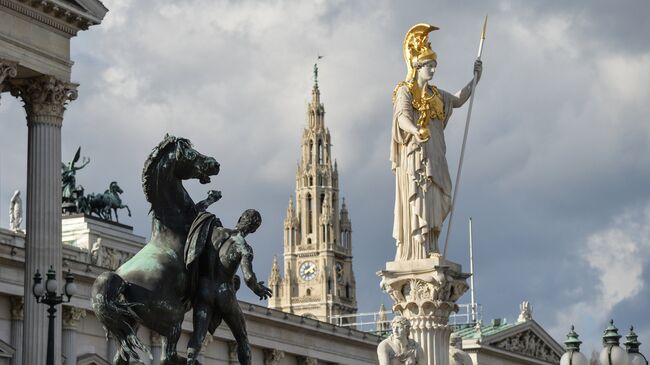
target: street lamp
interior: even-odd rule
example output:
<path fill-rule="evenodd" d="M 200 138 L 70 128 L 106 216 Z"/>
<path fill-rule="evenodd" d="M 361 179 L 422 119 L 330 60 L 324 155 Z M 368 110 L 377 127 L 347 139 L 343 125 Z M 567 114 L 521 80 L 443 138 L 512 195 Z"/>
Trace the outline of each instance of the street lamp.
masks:
<path fill-rule="evenodd" d="M 56 279 L 56 273 L 51 265 L 46 275 L 47 278 L 44 286 L 42 282 L 42 277 L 38 270 L 34 276 L 34 282 L 32 291 L 38 303 L 43 303 L 48 305 L 48 316 L 49 320 L 48 331 L 47 360 L 47 365 L 54 365 L 54 321 L 56 314 L 56 310 L 55 306 L 64 303 L 70 302 L 71 297 L 76 293 L 77 288 L 69 269 L 65 277 L 64 294 L 58 295 L 56 293 L 58 286 Z M 63 299 L 65 294 L 67 300 Z"/>
<path fill-rule="evenodd" d="M 566 346 L 566 353 L 561 357 L 560 361 L 560 365 L 588 365 L 588 362 L 586 358 L 580 351 L 580 344 L 583 342 L 578 339 L 579 335 L 574 331 L 574 327 L 572 324 L 570 332 L 567 335 L 567 340 L 564 342 Z"/>
<path fill-rule="evenodd" d="M 626 348 L 629 358 L 629 365 L 648 365 L 648 361 L 644 355 L 639 352 L 639 348 L 641 344 L 638 340 L 638 336 L 634 332 L 632 327 L 630 327 L 630 333 L 626 337 L 626 341 L 624 344 Z"/>
<path fill-rule="evenodd" d="M 610 320 L 609 325 L 605 330 L 603 336 L 603 349 L 600 353 L 599 357 L 601 365 L 628 365 L 628 354 L 619 345 L 619 341 L 622 336 L 618 334 L 618 330 L 614 325 L 613 320 Z"/>

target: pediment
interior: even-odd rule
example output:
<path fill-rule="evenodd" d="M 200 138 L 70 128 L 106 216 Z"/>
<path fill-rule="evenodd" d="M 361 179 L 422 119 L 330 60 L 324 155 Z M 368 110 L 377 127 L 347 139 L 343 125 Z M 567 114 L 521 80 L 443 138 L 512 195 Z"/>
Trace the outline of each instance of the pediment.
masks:
<path fill-rule="evenodd" d="M 499 333 L 484 339 L 483 344 L 494 348 L 551 363 L 559 363 L 561 357 L 563 353 L 562 347 L 540 326 L 534 321 L 531 320 L 512 327 Z"/>
<path fill-rule="evenodd" d="M 78 357 L 77 360 L 77 365 L 111 365 L 111 363 L 107 361 L 98 355 L 96 354 L 89 353 Z"/>

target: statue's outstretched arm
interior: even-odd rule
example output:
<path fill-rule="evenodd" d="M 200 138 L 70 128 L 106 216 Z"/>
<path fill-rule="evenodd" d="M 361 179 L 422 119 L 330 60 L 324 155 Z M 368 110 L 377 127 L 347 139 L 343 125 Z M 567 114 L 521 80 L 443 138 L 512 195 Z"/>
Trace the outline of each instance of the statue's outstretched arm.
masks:
<path fill-rule="evenodd" d="M 197 211 L 201 212 L 206 211 L 209 206 L 217 201 L 221 199 L 222 195 L 220 191 L 214 190 L 209 190 L 207 198 L 197 203 L 196 202 L 196 207 Z"/>
<path fill-rule="evenodd" d="M 471 94 L 472 90 L 472 85 L 473 79 L 468 82 L 468 84 L 453 95 L 452 105 L 455 108 L 461 107 L 469 98 Z M 482 60 L 476 60 L 474 64 L 474 73 L 477 74 L 477 85 L 482 75 Z"/>
<path fill-rule="evenodd" d="M 249 252 L 245 252 L 242 256 L 240 264 L 245 283 L 256 295 L 260 297 L 260 300 L 268 298 L 272 296 L 272 291 L 268 287 L 264 286 L 264 282 L 258 282 L 255 274 L 253 271 L 252 264 L 253 256 L 252 251 L 249 247 Z"/>

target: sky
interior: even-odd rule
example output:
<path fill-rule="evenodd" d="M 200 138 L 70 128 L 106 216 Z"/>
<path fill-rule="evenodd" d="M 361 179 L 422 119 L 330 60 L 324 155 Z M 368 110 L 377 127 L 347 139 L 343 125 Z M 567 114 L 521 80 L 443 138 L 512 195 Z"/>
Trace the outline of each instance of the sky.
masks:
<path fill-rule="evenodd" d="M 482 80 L 477 87 L 448 257 L 469 270 L 467 220 L 473 218 L 476 298 L 483 307 L 483 321 L 504 317 L 515 321 L 522 300 L 533 304 L 533 317 L 560 342 L 572 323 L 585 342 L 582 349 L 600 348 L 600 335 L 611 317 L 624 335 L 633 324 L 641 342 L 650 343 L 650 270 L 650 84 L 649 1 L 520 1 L 490 0 L 474 2 L 359 0 L 276 1 L 170 0 L 148 1 L 104 0 L 110 10 L 102 24 L 82 33 L 72 41 L 73 81 L 80 83 L 79 98 L 68 106 L 62 131 L 63 161 L 69 161 L 79 145 L 92 162 L 76 176 L 87 192 L 103 192 L 114 179 L 124 190 L 123 199 L 134 215 L 120 219 L 141 236 L 149 236 L 148 206 L 141 189 L 141 170 L 148 153 L 167 133 L 191 139 L 198 151 L 218 159 L 222 172 L 206 186 L 192 180 L 185 185 L 197 202 L 211 189 L 221 190 L 224 198 L 209 209 L 233 226 L 241 211 L 252 206 L 262 213 L 264 224 L 249 240 L 255 251 L 255 268 L 260 278 L 267 278 L 274 255 L 282 255 L 282 225 L 289 197 L 294 193 L 296 164 L 313 80 L 312 69 L 317 55 L 321 55 L 319 85 L 340 174 L 340 196 L 345 196 L 353 226 L 353 250 L 359 312 L 372 312 L 391 301 L 380 289 L 376 272 L 395 256 L 392 228 L 394 178 L 390 171 L 389 152 L 392 90 L 407 74 L 401 50 L 405 31 L 420 21 L 441 27 L 429 37 L 439 60 L 433 83 L 453 93 L 470 81 L 483 19 L 489 13 Z M 23 109 L 18 101 L 3 93 L 0 104 L 0 206 L 7 207 L 14 189 L 25 190 L 27 138 Z M 451 176 L 455 178 L 467 109 L 456 109 L 445 132 Z M 7 209 L 1 208 L 0 225 L 8 226 Z M 240 299 L 258 302 L 245 288 Z M 470 302 L 467 294 L 459 302 Z"/>

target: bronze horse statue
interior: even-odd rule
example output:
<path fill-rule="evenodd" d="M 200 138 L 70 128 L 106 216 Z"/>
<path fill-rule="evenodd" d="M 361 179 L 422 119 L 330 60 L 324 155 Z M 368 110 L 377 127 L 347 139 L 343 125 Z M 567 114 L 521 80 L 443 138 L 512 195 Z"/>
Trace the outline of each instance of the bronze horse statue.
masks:
<path fill-rule="evenodd" d="M 96 214 L 101 218 L 107 220 L 112 220 L 112 214 L 111 209 L 113 210 L 117 222 L 119 222 L 117 211 L 119 209 L 127 209 L 128 215 L 130 218 L 131 214 L 130 208 L 126 205 L 122 204 L 122 201 L 119 195 L 123 193 L 123 191 L 115 181 L 110 183 L 109 188 L 102 194 L 92 194 L 86 197 L 84 203 L 89 215 Z"/>
<path fill-rule="evenodd" d="M 108 334 L 112 335 L 119 343 L 118 350 L 113 361 L 113 365 L 127 365 L 131 359 L 139 360 L 137 349 L 151 354 L 137 336 L 137 328 L 140 323 L 163 337 L 161 365 L 185 364 L 187 360 L 177 354 L 176 346 L 180 336 L 182 321 L 191 304 L 187 295 L 188 277 L 184 263 L 184 246 L 191 224 L 198 214 L 196 205 L 182 185 L 182 180 L 197 179 L 203 184 L 210 183 L 210 177 L 219 173 L 219 165 L 215 159 L 201 154 L 193 149 L 189 140 L 166 135 L 163 141 L 154 149 L 145 163 L 142 178 L 144 193 L 151 207 L 153 221 L 151 239 L 138 253 L 114 272 L 105 272 L 99 276 L 92 287 L 91 298 L 94 312 Z"/>

